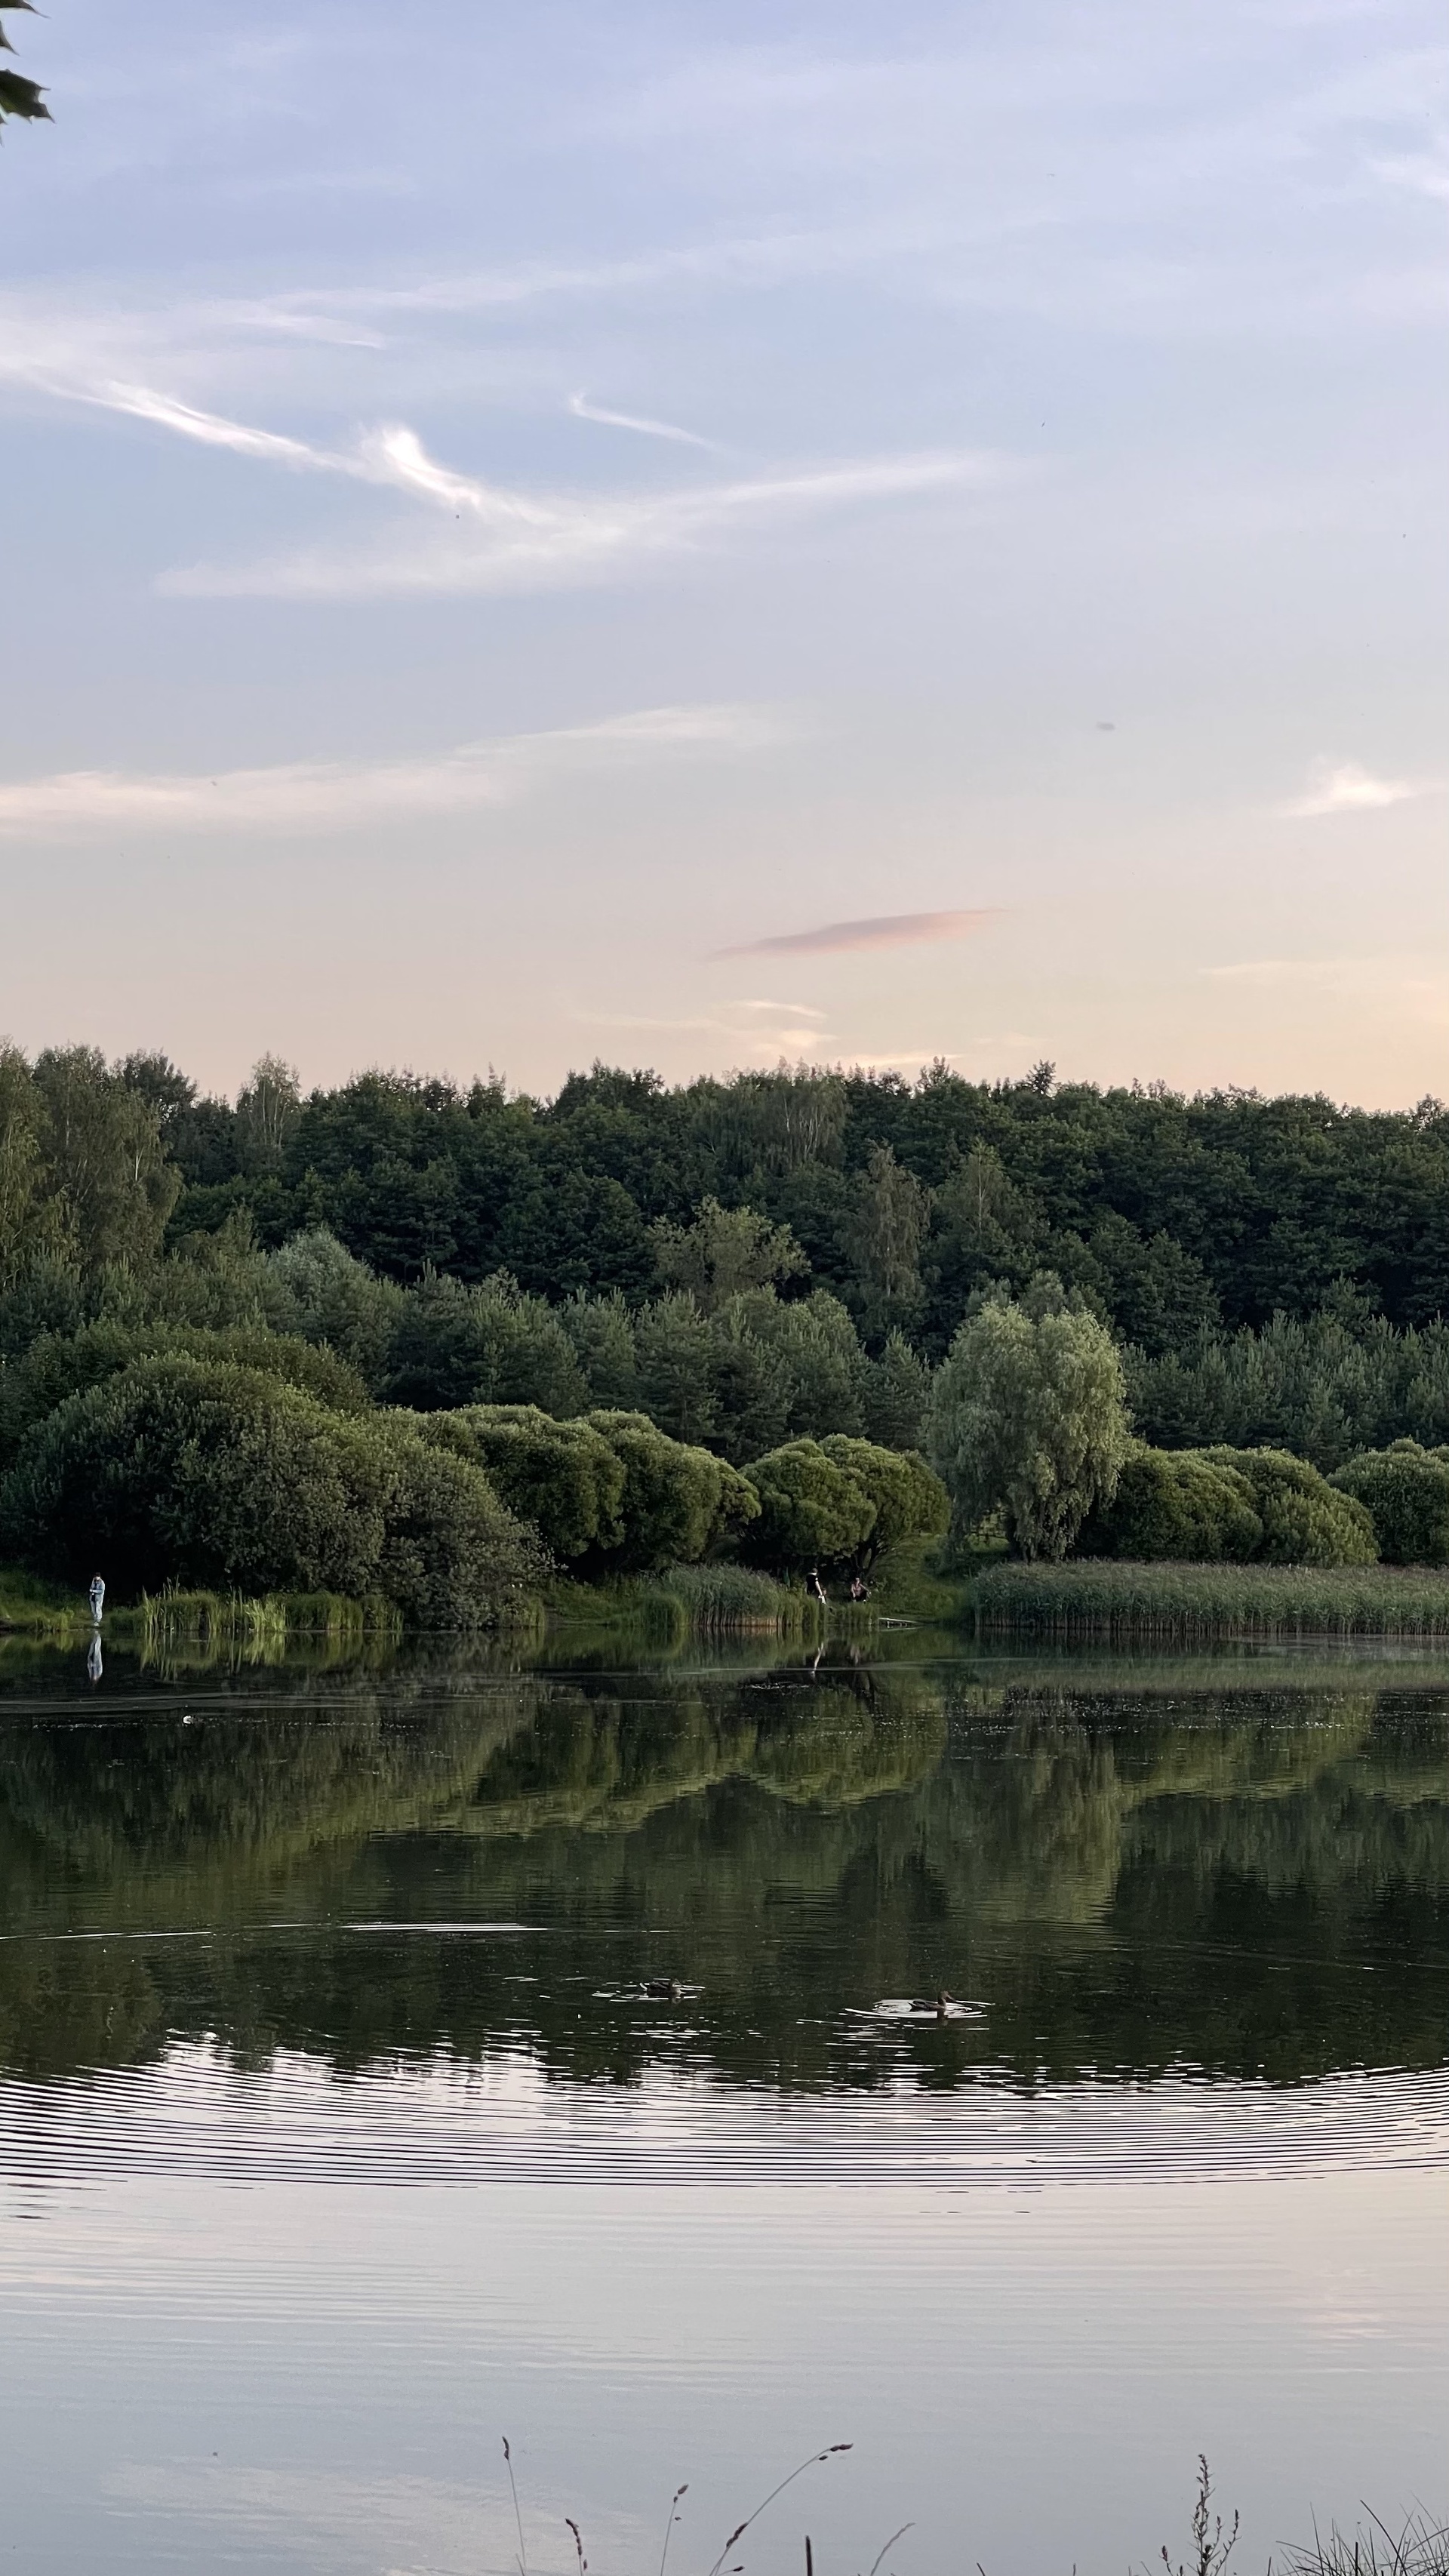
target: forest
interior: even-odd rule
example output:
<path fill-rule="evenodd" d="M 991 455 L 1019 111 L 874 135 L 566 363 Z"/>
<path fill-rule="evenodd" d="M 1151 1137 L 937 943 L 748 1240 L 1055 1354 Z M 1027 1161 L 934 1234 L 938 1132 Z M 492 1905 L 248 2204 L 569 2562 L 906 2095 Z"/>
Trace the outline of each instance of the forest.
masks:
<path fill-rule="evenodd" d="M 1449 1334 L 1449 1110 L 1361 1113 L 1324 1099 L 1059 1085 L 1047 1064 L 1019 1083 L 972 1084 L 939 1064 L 917 1078 L 798 1067 L 667 1086 L 652 1074 L 593 1067 L 549 1099 L 377 1070 L 305 1096 L 290 1066 L 264 1056 L 233 1102 L 207 1096 L 165 1055 L 5 1048 L 0 1074 L 0 1544 L 70 1578 L 102 1539 L 142 1586 L 173 1564 L 186 1511 L 215 1523 L 215 1545 L 180 1547 L 194 1580 L 384 1594 L 426 1622 L 458 1609 L 467 1565 L 489 1555 L 502 1592 L 525 1590 L 545 1556 L 589 1574 L 732 1553 L 788 1579 L 825 1560 L 861 1575 L 892 1533 L 940 1529 L 947 1496 L 903 1461 L 923 1449 L 941 1474 L 959 1527 L 997 1509 L 1022 1553 L 1170 1554 L 1293 1562 L 1441 1561 L 1448 1544 Z M 1099 1379 L 1098 1466 L 1050 1525 L 1011 1498 L 1034 1478 L 1005 1453 L 1022 1367 L 1082 1373 Z"/>

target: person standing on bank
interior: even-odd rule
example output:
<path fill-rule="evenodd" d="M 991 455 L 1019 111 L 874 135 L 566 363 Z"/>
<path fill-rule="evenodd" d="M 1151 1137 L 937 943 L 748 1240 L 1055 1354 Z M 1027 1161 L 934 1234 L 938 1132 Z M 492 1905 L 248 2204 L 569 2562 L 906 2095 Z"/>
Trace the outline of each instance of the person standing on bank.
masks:
<path fill-rule="evenodd" d="M 98 1572 L 91 1580 L 88 1597 L 92 1618 L 98 1629 L 101 1624 L 106 1585 L 103 1578 Z"/>

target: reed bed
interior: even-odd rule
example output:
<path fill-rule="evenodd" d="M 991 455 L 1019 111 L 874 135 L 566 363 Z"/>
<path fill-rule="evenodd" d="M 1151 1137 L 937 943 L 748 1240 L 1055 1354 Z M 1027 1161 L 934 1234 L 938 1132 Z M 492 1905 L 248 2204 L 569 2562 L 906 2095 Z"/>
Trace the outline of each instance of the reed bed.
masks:
<path fill-rule="evenodd" d="M 391 1604 L 379 1599 L 358 1600 L 330 1593 L 252 1597 L 201 1590 L 168 1589 L 155 1596 L 143 1594 L 136 1612 L 116 1614 L 111 1626 L 121 1640 L 138 1644 L 142 1661 L 170 1667 L 180 1658 L 208 1665 L 225 1660 L 235 1666 L 277 1662 L 299 1643 L 333 1657 L 356 1652 L 369 1642 L 394 1641 L 402 1634 L 401 1616 Z"/>
<path fill-rule="evenodd" d="M 694 1633 L 771 1633 L 784 1636 L 801 1636 L 822 1624 L 825 1612 L 802 1592 L 792 1591 L 759 1572 L 734 1564 L 674 1566 L 662 1579 L 662 1589 L 681 1606 Z"/>
<path fill-rule="evenodd" d="M 1221 1639 L 1381 1637 L 1407 1640 L 1449 1638 L 1449 1568 L 1325 1568 L 1220 1564 L 1139 1563 L 1082 1559 L 1060 1564 L 1001 1563 L 985 1572 L 976 1585 L 971 1612 L 980 1636 L 1031 1634 L 1068 1638 Z"/>

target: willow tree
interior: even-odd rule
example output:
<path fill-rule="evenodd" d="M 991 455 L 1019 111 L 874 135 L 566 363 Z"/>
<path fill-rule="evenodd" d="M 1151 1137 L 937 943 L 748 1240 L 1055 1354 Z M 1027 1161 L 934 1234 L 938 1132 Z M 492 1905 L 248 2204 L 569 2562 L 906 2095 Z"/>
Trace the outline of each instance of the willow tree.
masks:
<path fill-rule="evenodd" d="M 927 1428 L 927 1451 L 952 1500 L 954 1527 L 965 1536 L 987 1516 L 1000 1511 L 1013 1544 L 1028 1558 L 1065 1556 L 1092 1507 L 1111 1500 L 1130 1446 L 1122 1367 L 1112 1336 L 1094 1316 L 1069 1300 L 1054 1276 L 1038 1275 L 1019 1304 L 1003 1295 L 990 1296 L 961 1325 L 935 1382 Z"/>

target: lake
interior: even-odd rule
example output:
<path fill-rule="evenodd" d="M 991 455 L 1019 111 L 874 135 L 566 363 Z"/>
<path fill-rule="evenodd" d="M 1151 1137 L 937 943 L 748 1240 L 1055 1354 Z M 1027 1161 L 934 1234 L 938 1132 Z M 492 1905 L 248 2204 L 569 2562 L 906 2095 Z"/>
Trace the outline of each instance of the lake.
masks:
<path fill-rule="evenodd" d="M 1243 2517 L 1245 2570 L 1320 2519 L 1449 2504 L 1449 1662 L 1430 1654 L 1227 1653 L 1190 1659 L 974 1654 L 907 1630 L 810 1654 L 768 1641 L 612 1663 L 609 1649 L 383 1654 L 375 1669 L 156 1668 L 11 1645 L 0 1652 L 0 2395 L 10 2559 L 53 2576 L 215 2569 L 492 2576 L 521 2555 L 503 2438 L 510 2440 L 529 2576 L 577 2567 L 571 2515 L 593 2576 L 657 2568 L 676 2487 L 669 2570 L 705 2576 L 732 2527 L 799 2461 L 834 2444 L 725 2561 L 770 2570 L 861 2576 L 901 2524 L 880 2576 L 1121 2569 L 1185 2548 L 1198 2451 Z"/>

